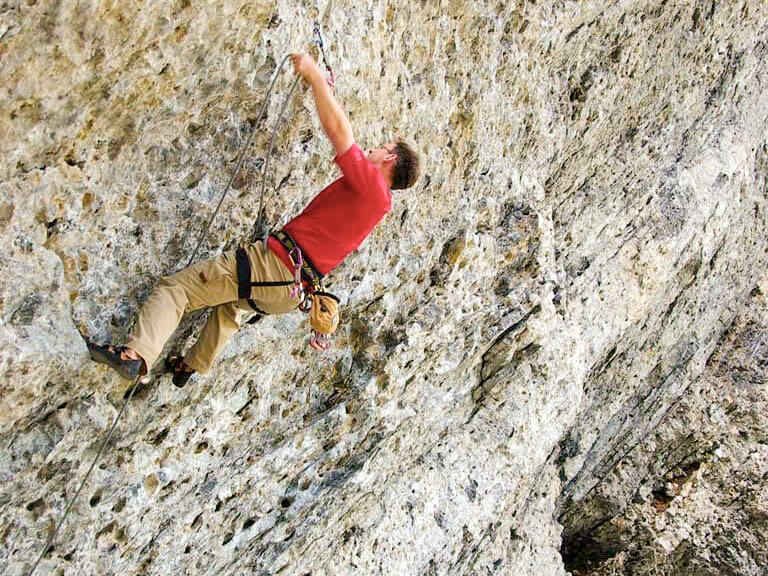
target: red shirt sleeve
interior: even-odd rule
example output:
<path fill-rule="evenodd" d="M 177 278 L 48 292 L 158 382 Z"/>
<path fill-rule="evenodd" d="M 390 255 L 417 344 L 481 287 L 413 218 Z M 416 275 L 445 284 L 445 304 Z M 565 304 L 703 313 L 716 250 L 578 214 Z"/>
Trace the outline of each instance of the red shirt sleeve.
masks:
<path fill-rule="evenodd" d="M 367 159 L 357 143 L 353 143 L 347 151 L 340 155 L 336 156 L 334 160 L 341 170 L 348 185 L 357 193 L 363 195 L 367 195 L 376 190 L 382 189 L 386 191 L 388 187 L 380 171 Z"/>

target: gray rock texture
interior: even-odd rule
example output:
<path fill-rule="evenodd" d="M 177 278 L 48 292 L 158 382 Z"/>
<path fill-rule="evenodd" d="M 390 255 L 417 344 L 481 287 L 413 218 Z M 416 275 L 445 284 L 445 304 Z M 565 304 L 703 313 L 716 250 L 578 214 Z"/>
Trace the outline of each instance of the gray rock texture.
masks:
<path fill-rule="evenodd" d="M 418 144 L 425 173 L 414 189 L 396 193 L 392 211 L 355 254 L 333 272 L 332 287 L 343 299 L 343 325 L 331 351 L 318 354 L 307 348 L 307 320 L 298 312 L 242 328 L 210 372 L 179 391 L 163 375 L 138 391 L 37 574 L 525 575 L 608 574 L 762 574 L 767 563 L 766 414 L 768 155 L 768 3 L 754 0 L 618 0 L 479 2 L 291 2 L 174 0 L 147 2 L 0 1 L 0 574 L 28 574 L 96 454 L 129 385 L 89 359 L 81 335 L 121 342 L 156 278 L 183 268 L 231 175 L 278 63 L 289 52 L 310 50 L 313 22 L 321 19 L 341 101 L 363 146 L 381 144 L 397 133 Z M 290 101 L 268 175 L 267 217 L 277 227 L 298 212 L 337 173 L 306 87 Z M 207 258 L 248 238 L 258 205 L 260 174 L 273 123 L 293 77 L 285 70 L 242 170 L 199 254 Z M 184 350 L 201 324 L 200 315 L 189 315 L 167 349 Z"/>
<path fill-rule="evenodd" d="M 616 442 L 620 457 L 612 455 L 603 461 L 618 460 L 609 473 L 601 476 L 580 471 L 563 492 L 560 518 L 565 526 L 563 553 L 574 574 L 764 574 L 768 563 L 768 391 L 766 387 L 768 340 L 768 307 L 766 303 L 765 276 L 708 361 L 704 370 L 666 410 L 658 424 L 630 447 Z M 562 444 L 572 446 L 575 431 Z M 586 490 L 586 496 L 576 499 L 570 495 Z"/>

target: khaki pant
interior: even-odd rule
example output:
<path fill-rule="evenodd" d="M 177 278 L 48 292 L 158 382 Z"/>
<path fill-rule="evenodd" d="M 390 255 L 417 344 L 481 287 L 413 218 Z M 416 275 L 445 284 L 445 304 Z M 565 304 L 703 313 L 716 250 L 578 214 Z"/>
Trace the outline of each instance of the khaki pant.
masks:
<path fill-rule="evenodd" d="M 215 258 L 197 263 L 171 276 L 163 277 L 157 284 L 144 304 L 132 332 L 125 345 L 139 353 L 149 368 L 155 363 L 166 342 L 176 329 L 185 311 L 208 307 L 214 307 L 197 341 L 185 356 L 185 363 L 199 373 L 206 374 L 225 343 L 239 328 L 242 321 L 252 310 L 245 300 L 238 300 L 237 270 L 235 252 L 229 251 Z M 263 244 L 253 244 L 245 247 L 251 266 L 252 281 L 289 281 L 293 279 L 292 273 L 272 251 L 264 249 Z M 251 298 L 260 309 L 269 314 L 283 314 L 298 307 L 298 299 L 290 299 L 291 286 L 270 287 L 252 287 Z"/>

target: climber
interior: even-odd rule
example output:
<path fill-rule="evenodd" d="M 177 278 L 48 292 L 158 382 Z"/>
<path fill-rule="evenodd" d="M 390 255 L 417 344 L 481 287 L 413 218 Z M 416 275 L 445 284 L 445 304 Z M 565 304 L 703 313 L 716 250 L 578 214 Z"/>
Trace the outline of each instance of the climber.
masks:
<path fill-rule="evenodd" d="M 249 314 L 284 314 L 300 306 L 302 290 L 312 291 L 319 281 L 356 249 L 391 208 L 392 190 L 406 189 L 414 184 L 419 174 L 419 157 L 410 145 L 399 139 L 364 154 L 354 139 L 349 120 L 332 93 L 315 61 L 307 54 L 292 54 L 293 69 L 311 88 L 320 122 L 335 151 L 335 161 L 343 175 L 323 189 L 298 216 L 268 238 L 267 247 L 258 242 L 195 264 L 171 276 L 162 278 L 148 297 L 124 346 L 99 345 L 88 341 L 91 358 L 116 370 L 122 377 L 130 379 L 145 374 L 154 363 L 186 310 L 214 307 L 197 341 L 184 357 L 170 355 L 165 362 L 166 370 L 173 374 L 173 384 L 182 388 L 194 372 L 206 374 L 218 353 Z"/>

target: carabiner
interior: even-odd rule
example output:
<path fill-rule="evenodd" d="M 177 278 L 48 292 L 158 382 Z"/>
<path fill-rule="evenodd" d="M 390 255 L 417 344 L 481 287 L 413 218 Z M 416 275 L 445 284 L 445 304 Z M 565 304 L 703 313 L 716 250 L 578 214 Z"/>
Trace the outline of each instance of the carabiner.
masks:
<path fill-rule="evenodd" d="M 321 32 L 320 22 L 316 20 L 314 24 L 314 33 L 316 37 L 315 43 L 320 49 L 323 62 L 327 72 L 329 73 L 330 77 L 325 79 L 330 87 L 335 87 L 335 75 L 329 63 L 324 50 L 324 44 Z"/>
<path fill-rule="evenodd" d="M 289 257 L 294 264 L 294 283 L 289 297 L 293 299 L 297 297 L 300 301 L 304 299 L 304 291 L 301 277 L 301 273 L 303 262 L 302 252 L 297 246 L 289 253 Z M 294 253 L 296 256 L 294 259 Z"/>

